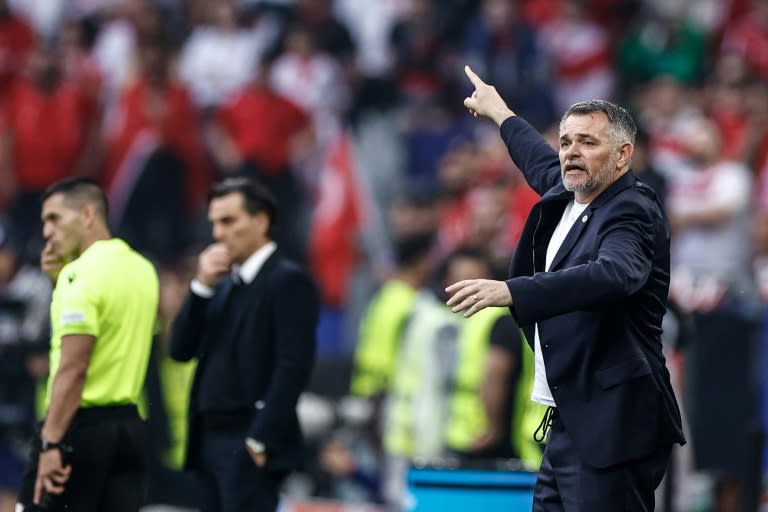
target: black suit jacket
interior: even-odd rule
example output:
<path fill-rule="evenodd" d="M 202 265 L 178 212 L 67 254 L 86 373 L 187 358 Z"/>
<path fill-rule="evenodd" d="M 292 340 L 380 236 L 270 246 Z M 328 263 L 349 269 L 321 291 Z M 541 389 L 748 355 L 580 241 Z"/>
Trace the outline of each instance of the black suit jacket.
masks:
<path fill-rule="evenodd" d="M 246 295 L 249 305 L 247 312 L 234 320 L 238 335 L 235 342 L 234 367 L 252 416 L 247 435 L 265 444 L 268 454 L 268 467 L 275 469 L 292 469 L 300 465 L 303 457 L 303 442 L 296 410 L 297 400 L 309 381 L 314 362 L 319 304 L 318 294 L 311 278 L 304 270 L 275 252 L 267 260 L 253 281 L 247 285 Z M 195 467 L 198 460 L 199 432 L 195 413 L 198 381 L 202 369 L 206 364 L 206 355 L 209 345 L 219 340 L 217 332 L 225 318 L 225 305 L 233 283 L 230 279 L 223 279 L 214 288 L 214 297 L 207 299 L 190 292 L 173 325 L 171 343 L 171 356 L 180 362 L 198 357 L 198 367 L 192 389 L 190 405 L 187 467 Z"/>
<path fill-rule="evenodd" d="M 648 455 L 662 447 L 684 442 L 680 416 L 662 351 L 660 336 L 669 284 L 669 225 L 655 193 L 628 171 L 591 203 L 567 235 L 548 272 L 544 272 L 547 246 L 567 204 L 575 197 L 562 186 L 558 156 L 524 120 L 514 116 L 503 123 L 500 130 L 510 154 L 534 190 L 543 196 L 529 215 L 511 265 L 508 285 L 513 301 L 511 310 L 532 345 L 534 340 L 534 326 L 537 322 L 548 382 L 564 424 L 582 461 L 599 469 Z"/>

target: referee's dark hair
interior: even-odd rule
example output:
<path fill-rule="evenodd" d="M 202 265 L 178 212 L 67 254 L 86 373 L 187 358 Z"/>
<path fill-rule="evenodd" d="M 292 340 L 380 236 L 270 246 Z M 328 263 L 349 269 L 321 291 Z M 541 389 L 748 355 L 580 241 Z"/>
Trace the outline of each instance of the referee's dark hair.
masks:
<path fill-rule="evenodd" d="M 278 226 L 277 203 L 274 197 L 268 189 L 254 180 L 250 178 L 242 176 L 227 178 L 213 185 L 208 194 L 207 200 L 209 205 L 213 199 L 219 198 L 230 194 L 237 193 L 242 195 L 245 210 L 251 215 L 259 213 L 265 213 L 269 221 L 269 228 L 267 234 L 274 241 Z"/>
<path fill-rule="evenodd" d="M 108 199 L 102 187 L 94 179 L 83 177 L 69 177 L 56 182 L 48 187 L 43 194 L 41 201 L 42 203 L 55 194 L 62 194 L 65 198 L 65 202 L 70 206 L 77 208 L 82 208 L 85 204 L 90 204 L 94 206 L 98 214 L 107 226 L 108 225 L 109 211 Z"/>

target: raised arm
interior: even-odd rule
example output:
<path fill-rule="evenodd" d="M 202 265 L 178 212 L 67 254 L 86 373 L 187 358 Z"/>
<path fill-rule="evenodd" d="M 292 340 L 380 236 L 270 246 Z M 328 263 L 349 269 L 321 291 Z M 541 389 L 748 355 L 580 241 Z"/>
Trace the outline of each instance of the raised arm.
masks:
<path fill-rule="evenodd" d="M 464 104 L 475 117 L 483 116 L 489 118 L 500 127 L 505 120 L 516 115 L 508 106 L 502 98 L 494 86 L 487 84 L 467 65 L 464 70 L 475 89 L 472 95 L 464 100 Z"/>
<path fill-rule="evenodd" d="M 501 97 L 494 86 L 487 84 L 474 73 L 469 66 L 465 66 L 465 72 L 475 88 L 475 90 L 470 97 L 465 98 L 464 104 L 475 117 L 488 117 L 500 127 L 502 137 L 514 162 L 523 173 L 530 186 L 541 195 L 560 182 L 560 164 L 558 154 L 550 147 L 539 133 L 523 119 L 518 117 L 507 105 Z"/>

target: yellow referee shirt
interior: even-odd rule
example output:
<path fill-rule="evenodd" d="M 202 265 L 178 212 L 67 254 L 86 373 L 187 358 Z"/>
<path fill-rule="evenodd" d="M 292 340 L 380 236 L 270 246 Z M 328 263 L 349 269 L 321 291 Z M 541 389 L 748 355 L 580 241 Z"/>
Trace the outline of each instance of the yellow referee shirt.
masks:
<path fill-rule="evenodd" d="M 53 379 L 60 363 L 62 336 L 75 334 L 91 335 L 96 338 L 82 394 L 81 407 L 89 407 L 138 403 L 145 380 L 158 308 L 159 284 L 154 266 L 120 239 L 115 238 L 95 243 L 61 270 L 52 296 L 51 311 L 52 336 L 50 354 L 50 369 L 45 406 L 49 406 Z"/>

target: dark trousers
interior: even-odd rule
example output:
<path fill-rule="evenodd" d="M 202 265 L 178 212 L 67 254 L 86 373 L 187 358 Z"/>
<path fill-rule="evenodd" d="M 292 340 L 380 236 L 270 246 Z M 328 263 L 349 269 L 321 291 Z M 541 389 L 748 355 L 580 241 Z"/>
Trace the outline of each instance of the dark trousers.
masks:
<path fill-rule="evenodd" d="M 72 447 L 72 452 L 66 455 L 64 464 L 72 464 L 72 471 L 63 494 L 56 496 L 48 496 L 46 506 L 39 508 L 32 504 L 38 461 L 39 441 L 34 443 L 28 468 L 24 477 L 20 499 L 26 511 L 38 510 L 92 512 L 108 511 L 113 512 L 137 512 L 144 502 L 145 443 L 145 426 L 134 406 L 79 409 L 64 439 L 65 443 Z"/>
<path fill-rule="evenodd" d="M 581 462 L 558 414 L 555 413 L 548 441 L 534 491 L 533 512 L 593 512 L 597 511 L 610 512 L 654 512 L 654 492 L 661 481 L 668 464 L 671 448 L 665 448 L 645 458 L 602 469 L 593 468 Z"/>
<path fill-rule="evenodd" d="M 202 483 L 204 499 L 203 512 L 270 512 L 276 510 L 279 502 L 279 488 L 286 473 L 275 472 L 256 466 L 245 448 L 245 432 L 233 430 L 217 431 L 206 430 L 201 433 L 201 463 L 198 472 Z"/>

